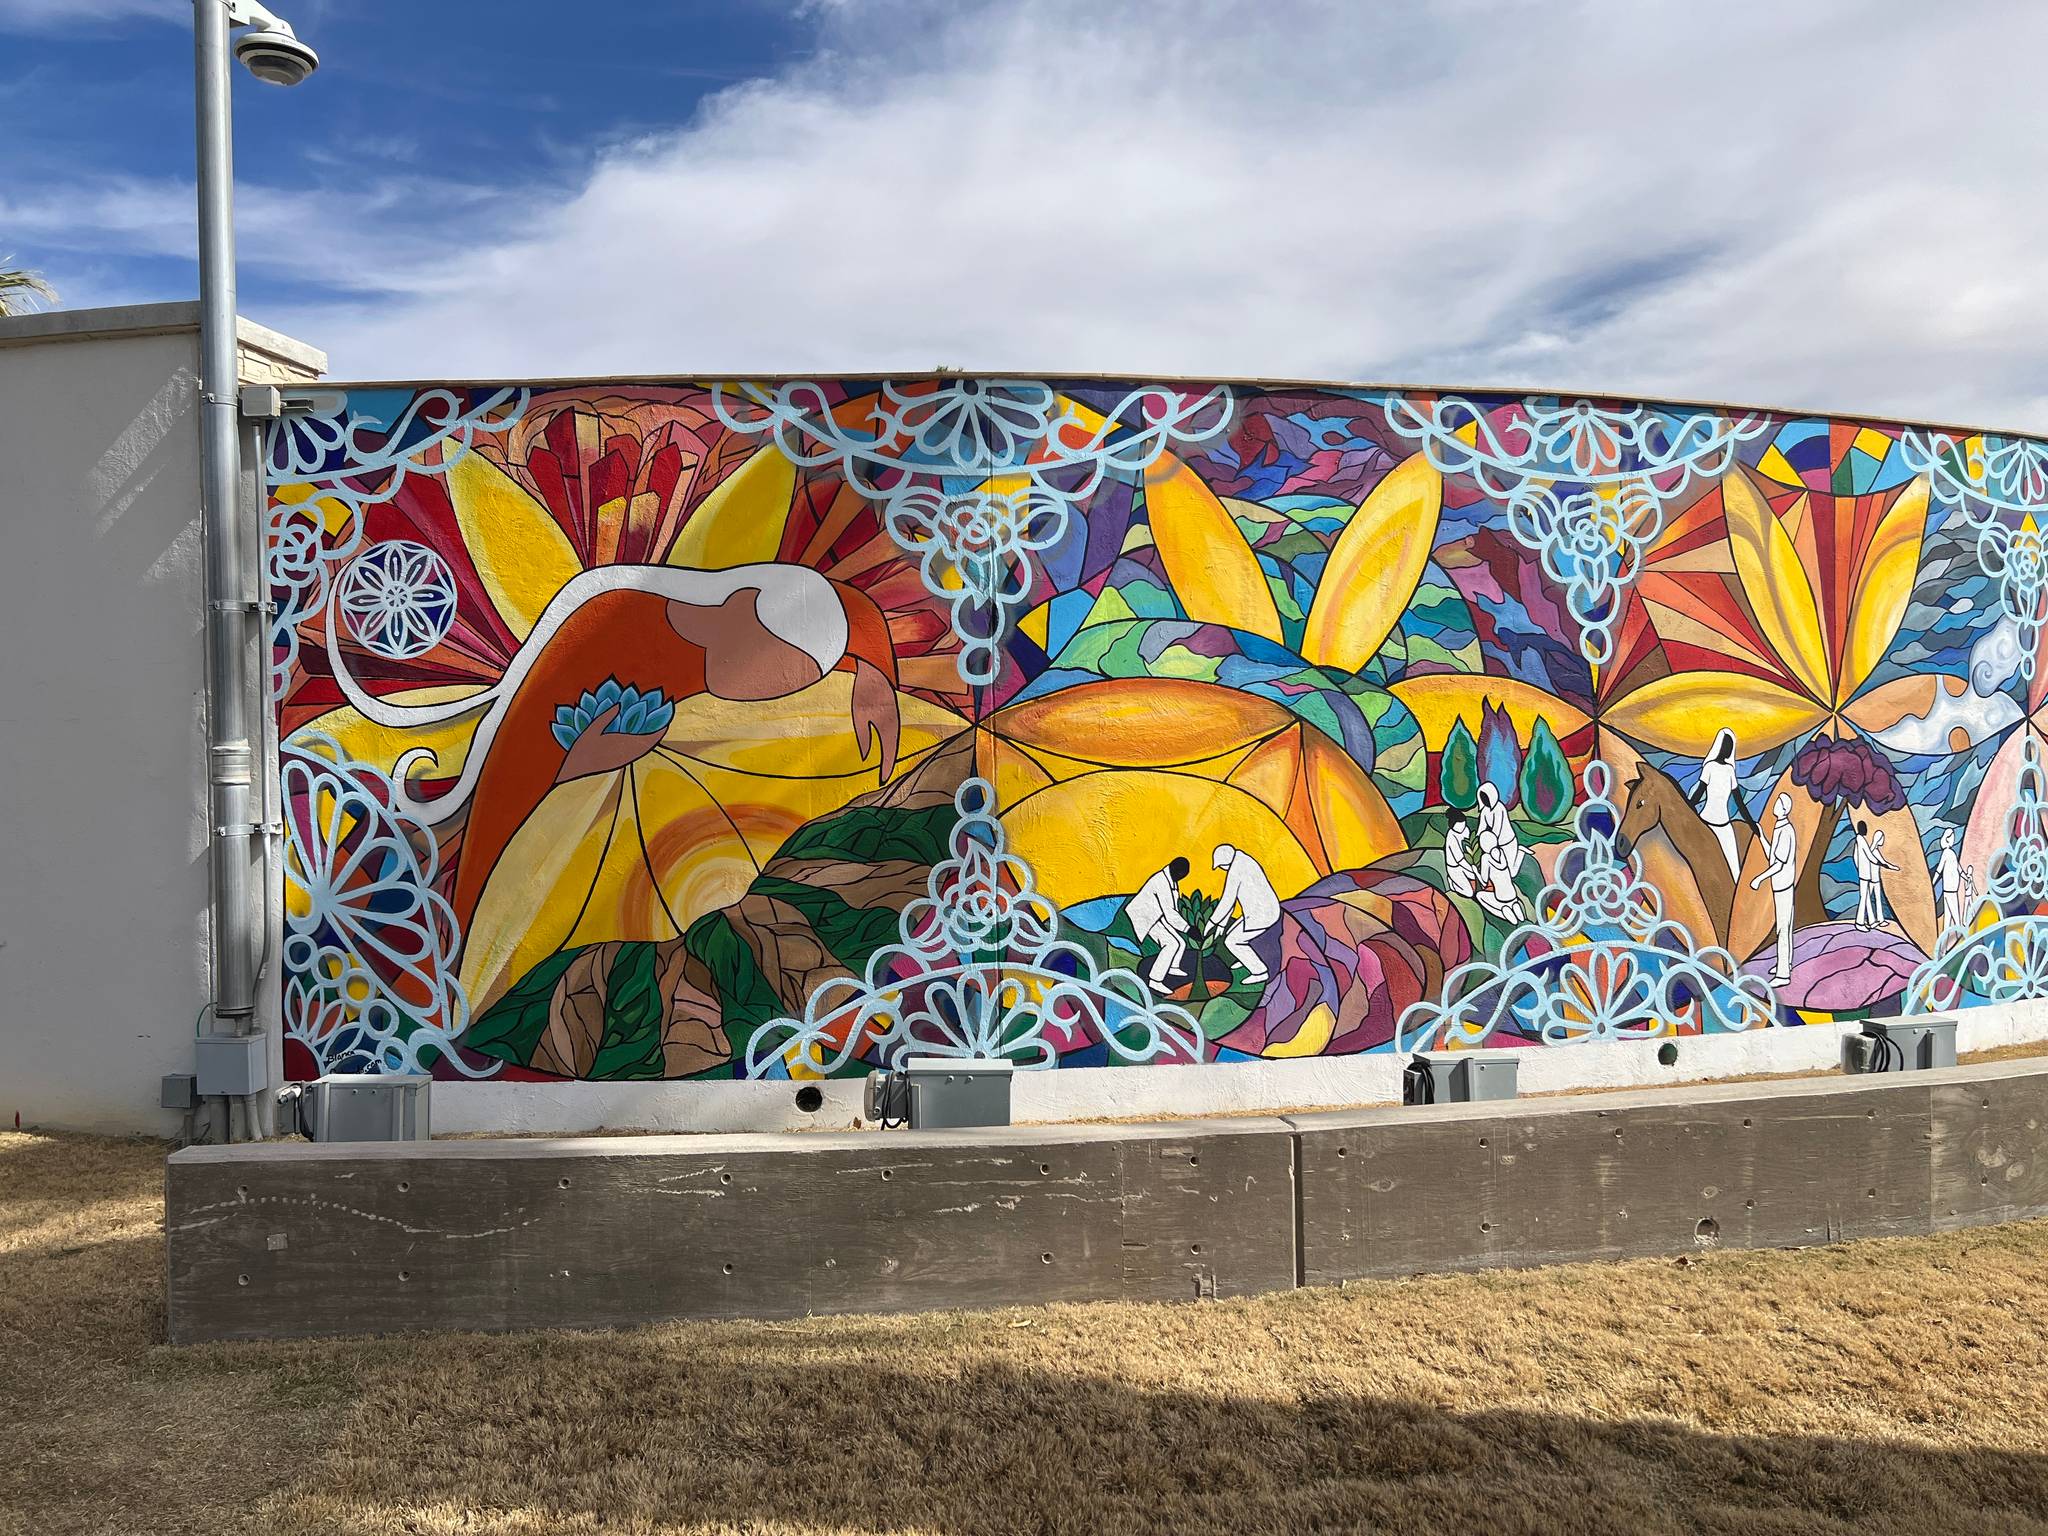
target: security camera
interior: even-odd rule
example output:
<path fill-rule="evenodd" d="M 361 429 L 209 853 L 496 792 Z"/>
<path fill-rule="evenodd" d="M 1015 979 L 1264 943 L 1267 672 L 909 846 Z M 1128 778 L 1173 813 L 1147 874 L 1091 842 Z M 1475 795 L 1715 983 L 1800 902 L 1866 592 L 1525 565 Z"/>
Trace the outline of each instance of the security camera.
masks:
<path fill-rule="evenodd" d="M 319 61 L 316 51 L 297 37 L 291 25 L 260 4 L 228 2 L 231 25 L 247 28 L 233 39 L 233 53 L 260 81 L 283 86 L 297 85 L 316 71 Z"/>

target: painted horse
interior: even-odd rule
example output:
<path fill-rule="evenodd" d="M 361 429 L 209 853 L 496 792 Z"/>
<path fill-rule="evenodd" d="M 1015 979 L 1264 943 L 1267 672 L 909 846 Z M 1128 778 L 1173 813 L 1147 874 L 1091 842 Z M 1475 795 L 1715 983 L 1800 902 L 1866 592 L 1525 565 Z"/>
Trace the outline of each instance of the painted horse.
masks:
<path fill-rule="evenodd" d="M 1665 896 L 1666 915 L 1686 923 L 1689 907 L 1705 912 L 1715 945 L 1727 944 L 1737 892 L 1736 878 L 1714 829 L 1695 811 L 1675 779 L 1644 762 L 1636 777 L 1626 782 L 1616 845 L 1617 855 L 1642 854 L 1645 877 Z M 1735 824 L 1738 868 L 1747 855 L 1756 831 L 1745 822 Z"/>

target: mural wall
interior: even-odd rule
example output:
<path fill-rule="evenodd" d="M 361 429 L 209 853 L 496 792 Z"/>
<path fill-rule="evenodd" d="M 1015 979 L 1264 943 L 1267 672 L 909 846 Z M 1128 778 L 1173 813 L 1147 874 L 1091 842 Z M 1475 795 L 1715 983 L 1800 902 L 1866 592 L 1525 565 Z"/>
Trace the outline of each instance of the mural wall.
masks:
<path fill-rule="evenodd" d="M 288 868 L 283 977 L 289 1069 L 608 1079 L 783 1078 L 857 1074 L 912 1053 L 997 1054 L 1034 1067 L 1237 1061 L 1447 1046 L 1539 1046 L 1776 1026 L 2048 996 L 2048 837 L 2042 780 L 2048 444 L 1916 427 L 1607 401 L 989 378 L 918 379 L 350 390 L 337 415 L 288 417 L 271 433 L 268 553 Z"/>

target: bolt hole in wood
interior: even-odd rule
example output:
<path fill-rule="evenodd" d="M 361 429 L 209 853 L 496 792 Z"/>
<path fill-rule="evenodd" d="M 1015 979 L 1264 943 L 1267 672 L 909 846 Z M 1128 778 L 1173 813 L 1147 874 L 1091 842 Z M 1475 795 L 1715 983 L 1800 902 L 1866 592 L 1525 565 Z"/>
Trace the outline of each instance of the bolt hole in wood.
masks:
<path fill-rule="evenodd" d="M 730 1185 L 732 1181 L 732 1176 L 728 1173 L 722 1173 L 720 1176 L 720 1182 L 724 1185 Z"/>
<path fill-rule="evenodd" d="M 1049 1265 L 1053 1262 L 1053 1255 L 1050 1251 L 1041 1254 L 1041 1263 Z"/>
<path fill-rule="evenodd" d="M 1348 1156 L 1348 1147 L 1341 1146 L 1337 1148 L 1337 1155 L 1339 1158 Z"/>
<path fill-rule="evenodd" d="M 406 1269 L 400 1269 L 398 1272 L 398 1279 L 402 1282 L 408 1282 L 410 1279 L 410 1271 Z"/>
<path fill-rule="evenodd" d="M 727 1275 L 733 1274 L 735 1267 L 733 1263 L 728 1262 L 723 1265 L 723 1273 Z"/>
<path fill-rule="evenodd" d="M 883 1181 L 890 1181 L 893 1177 L 893 1170 L 885 1169 L 881 1173 L 881 1177 Z"/>
<path fill-rule="evenodd" d="M 1492 1229 L 1492 1222 L 1483 1220 L 1480 1224 L 1480 1231 L 1483 1233 L 1490 1233 Z"/>
<path fill-rule="evenodd" d="M 1753 1210 L 1755 1206 L 1755 1202 L 1753 1199 L 1745 1200 L 1745 1209 Z"/>
<path fill-rule="evenodd" d="M 248 1188 L 244 1185 L 238 1185 L 236 1191 L 238 1199 L 246 1200 L 248 1196 Z"/>
<path fill-rule="evenodd" d="M 247 1287 L 250 1283 L 250 1277 L 246 1273 L 237 1275 L 237 1285 L 241 1287 Z"/>
<path fill-rule="evenodd" d="M 1743 1126 L 1747 1128 L 1752 1126 L 1753 1122 L 1750 1117 L 1745 1117 L 1742 1122 Z"/>
<path fill-rule="evenodd" d="M 1481 1137 L 1478 1144 L 1481 1148 L 1485 1148 L 1489 1146 L 1489 1139 L 1485 1137 Z"/>
<path fill-rule="evenodd" d="M 571 1180 L 567 1177 L 563 1177 L 558 1180 L 558 1187 L 565 1190 L 571 1187 Z"/>
<path fill-rule="evenodd" d="M 1188 1159 L 1191 1166 L 1199 1164 L 1199 1156 L 1191 1154 Z"/>
<path fill-rule="evenodd" d="M 1198 1255 L 1202 1252 L 1202 1247 L 1200 1243 L 1192 1243 L 1190 1246 L 1190 1253 Z"/>
<path fill-rule="evenodd" d="M 1039 1165 L 1039 1171 L 1041 1175 L 1049 1175 L 1051 1171 L 1051 1166 L 1047 1163 L 1043 1163 Z"/>
<path fill-rule="evenodd" d="M 404 1193 L 409 1192 L 411 1186 L 408 1180 L 400 1180 L 397 1186 L 399 1192 Z"/>

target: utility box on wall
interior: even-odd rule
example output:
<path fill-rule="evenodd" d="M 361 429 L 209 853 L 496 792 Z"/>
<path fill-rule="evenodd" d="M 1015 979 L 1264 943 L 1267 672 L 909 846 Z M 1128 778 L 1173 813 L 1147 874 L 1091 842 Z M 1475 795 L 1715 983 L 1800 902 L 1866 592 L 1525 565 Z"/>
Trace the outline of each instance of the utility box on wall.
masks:
<path fill-rule="evenodd" d="M 865 1097 L 867 1117 L 883 1123 L 907 1122 L 912 1129 L 961 1128 L 1010 1124 L 1013 1063 L 999 1059 L 913 1058 L 894 1071 L 870 1072 Z"/>
<path fill-rule="evenodd" d="M 1511 1051 L 1424 1051 L 1417 1054 L 1403 1073 L 1403 1104 L 1421 1104 L 1512 1099 L 1518 1097 L 1518 1053 Z"/>
<path fill-rule="evenodd" d="M 1957 1019 L 1950 1016 L 1923 1016 L 1864 1022 L 1861 1034 L 1844 1036 L 1843 1070 L 1852 1073 L 1929 1070 L 1957 1065 L 1956 1042 Z"/>
<path fill-rule="evenodd" d="M 425 1074 L 392 1074 L 372 1075 L 332 1074 L 301 1086 L 297 1105 L 301 1124 L 310 1139 L 321 1142 L 430 1140 L 431 1136 L 431 1077 Z"/>

